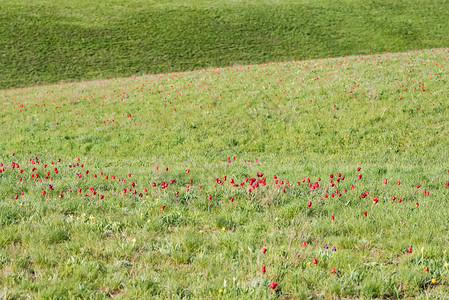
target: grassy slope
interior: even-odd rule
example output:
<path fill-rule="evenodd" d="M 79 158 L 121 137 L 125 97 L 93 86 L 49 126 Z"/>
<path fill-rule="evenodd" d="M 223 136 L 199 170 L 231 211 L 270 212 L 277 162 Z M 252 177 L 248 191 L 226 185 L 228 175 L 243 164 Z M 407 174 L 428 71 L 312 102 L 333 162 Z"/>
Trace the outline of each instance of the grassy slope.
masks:
<path fill-rule="evenodd" d="M 156 73 L 195 69 L 204 67 L 335 56 L 363 53 L 375 53 L 447 46 L 449 37 L 449 1 L 332 1 L 328 0 L 298 1 L 151 1 L 137 0 L 121 1 L 117 0 L 99 1 L 61 1 L 47 0 L 38 2 L 26 0 L 12 1 L 2 1 L 0 12 L 0 88 L 14 87 L 71 80 L 114 77 L 121 75 Z"/>
<path fill-rule="evenodd" d="M 101 297 L 119 294 L 125 297 L 218 297 L 222 288 L 226 298 L 267 298 L 275 296 L 268 287 L 272 280 L 279 283 L 276 293 L 281 296 L 303 297 L 320 294 L 350 297 L 412 297 L 420 295 L 448 295 L 449 272 L 445 266 L 448 243 L 447 175 L 448 139 L 448 48 L 402 53 L 348 57 L 213 69 L 191 72 L 55 85 L 2 91 L 0 111 L 2 134 L 0 161 L 4 166 L 0 179 L 0 284 L 7 297 L 30 295 L 34 297 Z M 257 172 L 263 172 L 267 185 L 256 188 L 248 201 L 248 183 L 242 188 L 231 187 L 230 177 L 240 184 L 247 177 L 256 177 Z M 323 197 L 337 191 L 329 184 L 329 173 L 347 176 L 335 186 L 342 194 L 341 198 Z M 312 185 L 319 177 L 320 188 L 312 190 L 300 179 L 310 177 Z M 151 186 L 171 179 L 177 180 L 164 190 Z M 272 175 L 295 184 L 277 187 Z M 228 177 L 224 184 L 216 184 L 215 178 Z M 30 162 L 35 156 L 42 162 L 38 165 Z M 326 243 L 338 251 L 323 250 Z M 265 264 L 268 272 L 261 274 L 261 266 Z M 49 170 L 53 180 L 43 178 Z M 30 175 L 36 173 L 41 177 L 36 181 Z M 393 194 L 403 202 L 390 200 Z M 366 198 L 359 197 L 363 192 L 370 192 Z M 21 166 L 11 170 L 11 162 Z M 331 275 L 331 267 L 340 271 Z M 427 197 L 422 189 L 431 191 Z"/>

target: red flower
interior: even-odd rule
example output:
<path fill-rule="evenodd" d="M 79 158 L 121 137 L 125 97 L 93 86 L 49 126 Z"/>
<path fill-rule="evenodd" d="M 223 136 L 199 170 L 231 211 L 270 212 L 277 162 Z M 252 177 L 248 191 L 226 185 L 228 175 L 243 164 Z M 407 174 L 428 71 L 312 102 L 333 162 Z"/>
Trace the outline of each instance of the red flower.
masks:
<path fill-rule="evenodd" d="M 270 285 L 270 289 L 274 290 L 275 288 L 276 290 L 277 284 L 276 282 L 272 282 Z"/>

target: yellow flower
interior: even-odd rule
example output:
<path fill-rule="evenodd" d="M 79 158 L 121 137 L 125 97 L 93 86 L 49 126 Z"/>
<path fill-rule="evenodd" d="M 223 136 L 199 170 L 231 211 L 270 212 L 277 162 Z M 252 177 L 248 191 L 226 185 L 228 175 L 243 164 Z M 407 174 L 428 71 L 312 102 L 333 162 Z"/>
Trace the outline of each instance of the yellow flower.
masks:
<path fill-rule="evenodd" d="M 421 249 L 421 253 L 424 253 L 425 250 L 423 246 Z"/>
<path fill-rule="evenodd" d="M 219 294 L 222 294 L 224 291 L 225 290 L 221 289 L 219 290 Z"/>
<path fill-rule="evenodd" d="M 148 218 L 147 223 L 150 223 L 151 221 L 151 219 L 149 219 Z"/>
<path fill-rule="evenodd" d="M 449 268 L 449 264 L 446 262 L 445 261 L 444 268 L 448 269 Z"/>
<path fill-rule="evenodd" d="M 136 242 L 136 238 L 133 238 L 132 241 L 133 244 L 137 243 Z"/>
<path fill-rule="evenodd" d="M 226 230 L 225 226 L 224 228 L 223 226 L 222 231 L 225 232 Z"/>
<path fill-rule="evenodd" d="M 434 284 L 436 283 L 436 279 L 434 278 L 432 278 L 431 283 Z"/>

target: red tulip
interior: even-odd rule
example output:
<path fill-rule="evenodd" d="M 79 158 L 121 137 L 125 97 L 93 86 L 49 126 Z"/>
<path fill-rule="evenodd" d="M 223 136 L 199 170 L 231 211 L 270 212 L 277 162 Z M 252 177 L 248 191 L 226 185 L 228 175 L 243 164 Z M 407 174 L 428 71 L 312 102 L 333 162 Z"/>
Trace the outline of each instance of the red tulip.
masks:
<path fill-rule="evenodd" d="M 307 206 L 310 207 L 311 207 L 312 203 L 313 202 L 308 202 Z"/>
<path fill-rule="evenodd" d="M 334 215 L 331 215 L 331 220 L 333 221 L 335 219 Z"/>
<path fill-rule="evenodd" d="M 161 207 L 161 211 L 163 211 L 165 209 L 165 205 L 162 205 Z"/>
<path fill-rule="evenodd" d="M 277 284 L 276 282 L 272 282 L 270 285 L 270 289 L 274 290 L 275 288 L 276 290 Z"/>
<path fill-rule="evenodd" d="M 367 211 L 364 211 L 363 215 L 366 216 L 367 216 Z"/>
<path fill-rule="evenodd" d="M 264 264 L 261 269 L 261 272 L 264 273 L 266 272 L 266 268 Z"/>
<path fill-rule="evenodd" d="M 267 249 L 265 247 L 262 249 L 262 253 L 266 253 Z"/>
<path fill-rule="evenodd" d="M 317 258 L 313 258 L 313 263 L 316 264 L 317 264 Z"/>
<path fill-rule="evenodd" d="M 412 249 L 411 246 L 408 250 L 408 253 L 412 253 Z"/>
<path fill-rule="evenodd" d="M 336 269 L 334 268 L 333 268 L 329 271 L 333 274 L 336 273 Z"/>
<path fill-rule="evenodd" d="M 306 241 L 303 241 L 302 244 L 302 246 L 306 246 Z"/>

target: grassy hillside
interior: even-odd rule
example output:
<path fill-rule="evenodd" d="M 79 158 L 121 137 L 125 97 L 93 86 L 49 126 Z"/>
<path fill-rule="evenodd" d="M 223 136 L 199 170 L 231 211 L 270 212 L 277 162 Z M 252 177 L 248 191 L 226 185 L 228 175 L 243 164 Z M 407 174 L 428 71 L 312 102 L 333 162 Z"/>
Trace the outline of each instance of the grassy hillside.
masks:
<path fill-rule="evenodd" d="M 2 131 L 0 154 L 0 294 L 3 298 L 100 298 L 117 296 L 125 298 L 196 298 L 259 299 L 321 297 L 376 298 L 445 297 L 449 292 L 448 224 L 449 166 L 448 48 L 431 50 L 230 67 L 196 71 L 5 90 L 0 93 L 0 127 Z"/>
<path fill-rule="evenodd" d="M 113 0 L 102 1 L 6 0 L 0 5 L 0 88 L 5 88 L 83 79 L 117 77 L 123 75 L 156 73 L 189 70 L 213 66 L 221 66 L 326 57 L 364 53 L 375 53 L 447 46 L 449 38 L 449 1 L 404 1 L 383 0 L 359 1 L 308 0 L 294 1 L 215 1 L 201 0 L 179 1 Z"/>

